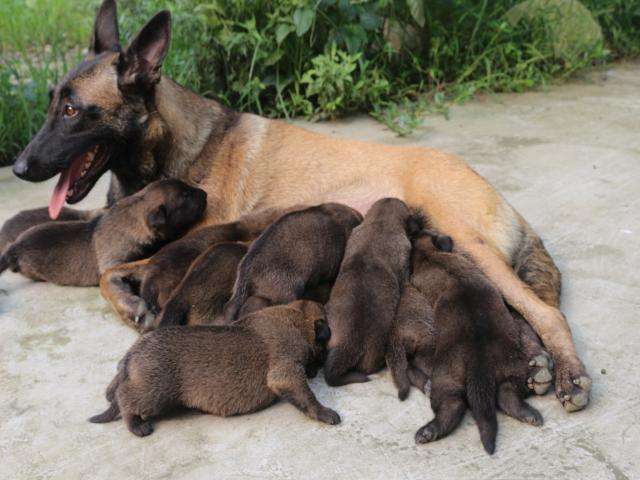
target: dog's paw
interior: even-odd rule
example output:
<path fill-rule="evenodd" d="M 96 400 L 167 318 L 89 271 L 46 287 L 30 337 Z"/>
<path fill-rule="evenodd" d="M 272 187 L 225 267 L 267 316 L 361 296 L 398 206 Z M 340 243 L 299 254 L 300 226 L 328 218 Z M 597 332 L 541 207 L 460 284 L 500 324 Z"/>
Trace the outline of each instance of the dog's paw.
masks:
<path fill-rule="evenodd" d="M 546 352 L 542 351 L 542 352 L 529 361 L 527 387 L 538 395 L 544 395 L 551 386 L 553 378 L 553 360 Z"/>
<path fill-rule="evenodd" d="M 556 373 L 556 395 L 566 411 L 571 412 L 578 411 L 586 407 L 589 401 L 589 397 L 592 384 L 592 381 L 582 365 L 572 366 L 558 362 Z"/>
<path fill-rule="evenodd" d="M 330 425 L 336 425 L 340 423 L 341 419 L 338 413 L 331 409 L 324 407 L 322 407 L 318 412 L 317 416 L 317 420 Z"/>
<path fill-rule="evenodd" d="M 438 439 L 439 433 L 437 426 L 433 422 L 429 422 L 418 430 L 415 435 L 415 442 L 418 444 L 422 444 L 432 442 Z"/>

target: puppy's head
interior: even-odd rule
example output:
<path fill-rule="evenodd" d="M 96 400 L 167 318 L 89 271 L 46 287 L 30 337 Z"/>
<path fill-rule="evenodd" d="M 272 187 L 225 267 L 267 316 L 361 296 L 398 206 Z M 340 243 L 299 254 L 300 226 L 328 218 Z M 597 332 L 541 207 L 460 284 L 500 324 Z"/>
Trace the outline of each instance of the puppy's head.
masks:
<path fill-rule="evenodd" d="M 331 332 L 326 319 L 326 313 L 323 305 L 317 302 L 309 300 L 298 300 L 288 305 L 293 309 L 297 310 L 303 314 L 305 318 L 305 336 L 309 344 L 313 347 L 317 355 L 321 356 L 326 349 L 326 345 L 331 336 Z"/>
<path fill-rule="evenodd" d="M 188 228 L 192 226 L 202 218 L 207 205 L 207 196 L 204 190 L 192 187 L 179 180 L 169 179 L 153 182 L 137 194 L 142 197 L 147 225 L 152 232 L 165 239 L 177 238 L 186 232 Z"/>
<path fill-rule="evenodd" d="M 413 237 L 414 248 L 423 251 L 427 253 L 436 250 L 444 252 L 452 252 L 454 244 L 452 238 L 447 235 L 443 235 L 431 229 L 424 228 Z"/>
<path fill-rule="evenodd" d="M 345 205 L 336 203 L 327 203 L 322 205 L 323 210 L 334 217 L 339 223 L 346 226 L 350 229 L 353 229 L 361 223 L 363 219 L 362 215 L 354 209 Z"/>

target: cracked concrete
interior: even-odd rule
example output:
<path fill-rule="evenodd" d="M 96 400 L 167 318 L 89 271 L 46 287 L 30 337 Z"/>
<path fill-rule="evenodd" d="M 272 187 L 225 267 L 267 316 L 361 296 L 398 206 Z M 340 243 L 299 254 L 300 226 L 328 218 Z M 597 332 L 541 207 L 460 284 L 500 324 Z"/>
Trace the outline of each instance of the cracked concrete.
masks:
<path fill-rule="evenodd" d="M 631 479 L 640 477 L 640 362 L 637 355 L 640 344 L 637 316 L 640 294 L 637 270 L 640 265 L 640 64 L 626 64 L 549 91 L 486 97 L 452 109 L 450 122 L 440 117 L 427 117 L 424 127 L 409 138 L 400 139 L 365 117 L 309 126 L 315 130 L 347 137 L 391 143 L 428 145 L 458 153 L 493 183 L 541 234 L 564 275 L 563 308 L 574 330 L 577 346 L 594 380 L 592 402 L 586 411 L 569 415 L 563 412 L 553 395 L 531 401 L 546 417 L 542 429 L 526 426 L 501 416 L 497 453 L 491 458 L 484 453 L 469 415 L 456 433 L 432 445 L 415 446 L 412 434 L 432 416 L 425 398 L 414 391 L 404 403 L 397 401 L 387 371 L 375 376 L 374 382 L 331 390 L 318 378 L 311 383 L 321 401 L 339 412 L 344 422 L 338 427 L 324 426 L 306 419 L 290 405 L 282 404 L 253 415 L 226 419 L 189 413 L 156 422 L 156 432 L 146 440 L 133 437 L 121 423 L 91 425 L 85 419 L 106 407 L 103 391 L 115 372 L 115 365 L 137 335 L 119 322 L 94 288 L 69 288 L 33 283 L 9 272 L 0 278 L 0 479 L 245 478 L 496 478 Z M 0 169 L 0 223 L 22 208 L 45 205 L 53 184 L 20 183 L 7 169 Z M 98 206 L 104 201 L 104 178 L 83 206 Z"/>

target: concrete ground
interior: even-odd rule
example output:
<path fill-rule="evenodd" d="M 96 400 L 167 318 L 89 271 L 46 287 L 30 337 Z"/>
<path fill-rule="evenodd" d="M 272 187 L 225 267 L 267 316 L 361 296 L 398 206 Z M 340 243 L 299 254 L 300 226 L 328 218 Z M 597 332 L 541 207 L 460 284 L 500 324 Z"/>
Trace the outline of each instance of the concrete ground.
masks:
<path fill-rule="evenodd" d="M 425 397 L 414 391 L 406 402 L 398 402 L 387 371 L 368 383 L 330 390 L 319 377 L 311 382 L 321 401 L 341 413 L 344 422 L 335 428 L 309 421 L 291 406 L 282 403 L 257 414 L 225 419 L 191 413 L 157 422 L 155 434 L 145 439 L 134 438 L 121 423 L 94 425 L 85 420 L 106 406 L 103 394 L 119 360 L 137 335 L 118 321 L 95 288 L 68 288 L 32 283 L 10 272 L 0 277 L 0 479 L 250 478 L 471 478 L 640 479 L 640 333 L 637 320 L 640 295 L 637 272 L 640 263 L 640 64 L 618 65 L 605 73 L 545 92 L 489 97 L 452 109 L 450 121 L 431 116 L 413 137 L 400 139 L 369 119 L 358 118 L 336 123 L 311 125 L 312 129 L 342 136 L 392 143 L 429 145 L 458 153 L 494 184 L 540 233 L 564 274 L 563 308 L 574 330 L 577 346 L 594 380 L 591 405 L 583 413 L 565 414 L 552 394 L 531 402 L 544 413 L 545 425 L 536 429 L 501 416 L 497 452 L 492 458 L 484 453 L 470 415 L 453 435 L 432 445 L 415 446 L 412 436 L 432 415 Z M 0 171 L 0 223 L 20 209 L 45 205 L 53 185 L 18 182 L 6 168 Z M 99 206 L 104 199 L 105 182 L 101 182 L 84 206 Z"/>

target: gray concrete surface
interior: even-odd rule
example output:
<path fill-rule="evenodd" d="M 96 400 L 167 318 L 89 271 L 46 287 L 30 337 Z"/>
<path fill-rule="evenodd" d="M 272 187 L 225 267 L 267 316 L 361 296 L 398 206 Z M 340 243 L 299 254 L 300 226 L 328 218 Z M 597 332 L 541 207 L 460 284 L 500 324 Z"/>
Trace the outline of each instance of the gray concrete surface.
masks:
<path fill-rule="evenodd" d="M 368 119 L 353 119 L 337 123 L 312 125 L 312 129 L 343 136 L 400 144 L 424 144 L 459 153 L 494 184 L 540 232 L 565 275 L 563 307 L 573 327 L 578 348 L 594 380 L 592 402 L 586 411 L 569 415 L 562 410 L 552 395 L 532 400 L 546 418 L 543 428 L 528 427 L 501 416 L 497 453 L 491 458 L 484 453 L 469 414 L 458 432 L 432 445 L 415 446 L 412 434 L 432 416 L 426 399 L 415 391 L 404 404 L 397 401 L 387 372 L 377 375 L 374 382 L 329 390 L 320 378 L 311 382 L 321 401 L 340 412 L 344 421 L 339 427 L 319 426 L 285 403 L 253 415 L 227 419 L 191 414 L 159 421 L 153 436 L 141 440 L 128 433 L 122 423 L 92 425 L 85 418 L 105 408 L 104 389 L 114 372 L 116 363 L 137 335 L 119 322 L 95 289 L 68 288 L 32 283 L 10 272 L 0 279 L 0 479 L 250 478 L 488 478 L 623 479 L 640 478 L 640 379 L 638 312 L 640 301 L 638 278 L 640 240 L 640 64 L 620 65 L 602 74 L 545 92 L 484 98 L 451 110 L 451 120 L 430 116 L 422 129 L 410 138 L 400 139 Z M 0 222 L 22 208 L 45 205 L 52 186 L 21 183 L 6 168 L 0 171 Z M 101 205 L 105 188 L 103 181 L 84 206 Z"/>

